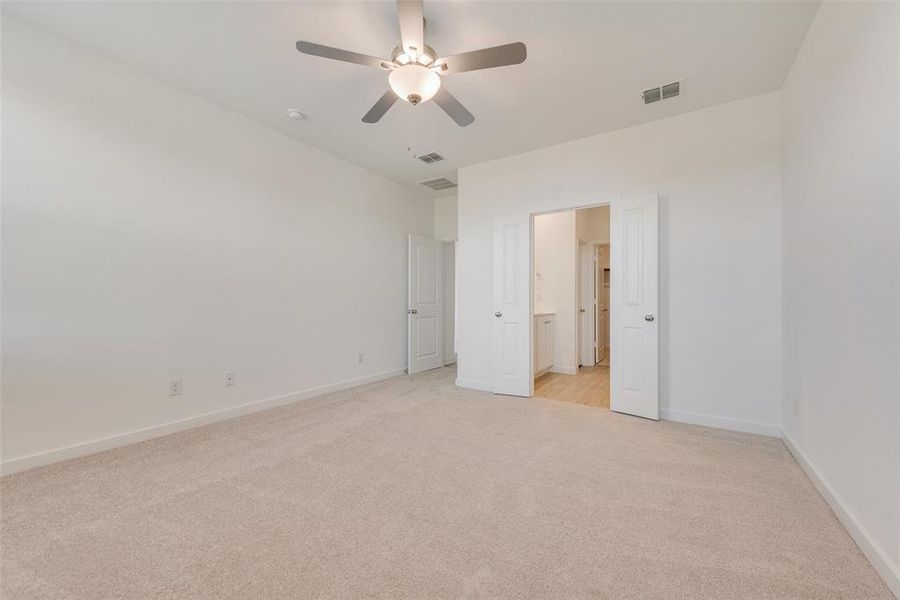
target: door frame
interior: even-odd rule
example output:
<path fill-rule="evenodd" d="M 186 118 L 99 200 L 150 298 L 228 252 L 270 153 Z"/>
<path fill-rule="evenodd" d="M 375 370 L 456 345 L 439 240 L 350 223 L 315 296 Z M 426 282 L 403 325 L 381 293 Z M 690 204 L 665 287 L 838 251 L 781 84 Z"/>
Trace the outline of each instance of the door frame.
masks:
<path fill-rule="evenodd" d="M 457 360 L 456 341 L 456 328 L 457 314 L 456 299 L 457 275 L 456 262 L 457 238 L 451 239 L 440 239 L 442 252 L 441 265 L 442 296 L 443 306 L 442 311 L 443 315 L 442 332 L 444 336 L 443 353 L 443 362 L 444 366 L 456 364 Z M 451 282 L 448 276 L 448 248 L 452 244 L 453 268 L 453 278 Z M 448 297 L 449 285 L 452 285 L 453 293 L 453 302 L 451 307 Z M 452 320 L 453 326 L 453 334 L 448 338 L 447 325 Z M 448 341 L 450 350 L 448 353 Z"/>
<path fill-rule="evenodd" d="M 443 241 L 430 236 L 418 234 L 408 234 L 407 253 L 407 317 L 406 372 L 409 375 L 445 366 L 444 361 L 444 321 L 444 282 Z M 435 289 L 437 296 L 437 307 L 436 316 L 438 323 L 436 330 L 437 342 L 438 365 L 413 372 L 413 337 L 415 332 L 413 324 L 418 318 L 413 306 L 413 259 L 412 252 L 413 244 L 419 242 L 434 242 L 437 254 L 436 258 Z"/>

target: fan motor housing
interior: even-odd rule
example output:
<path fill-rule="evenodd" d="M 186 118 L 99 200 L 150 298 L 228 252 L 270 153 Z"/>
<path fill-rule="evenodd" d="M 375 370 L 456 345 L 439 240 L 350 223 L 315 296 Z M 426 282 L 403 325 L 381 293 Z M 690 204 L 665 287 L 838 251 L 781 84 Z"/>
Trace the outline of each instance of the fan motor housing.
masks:
<path fill-rule="evenodd" d="M 405 63 L 398 62 L 398 58 L 406 52 L 399 46 L 394 48 L 391 54 L 391 60 L 395 65 L 400 66 Z M 427 65 L 431 65 L 438 56 L 435 50 L 425 43 L 423 51 L 419 54 L 425 54 L 431 58 Z"/>

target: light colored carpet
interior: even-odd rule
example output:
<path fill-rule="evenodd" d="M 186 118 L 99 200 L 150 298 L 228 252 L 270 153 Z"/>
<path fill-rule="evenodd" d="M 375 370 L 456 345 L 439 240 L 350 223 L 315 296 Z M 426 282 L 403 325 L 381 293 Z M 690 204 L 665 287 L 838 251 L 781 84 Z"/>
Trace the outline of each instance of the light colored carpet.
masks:
<path fill-rule="evenodd" d="M 2 478 L 2 599 L 28 598 L 452 598 L 767 599 L 890 598 L 889 593 L 779 440 L 664 422 L 651 422 L 577 404 L 497 396 L 452 387 L 453 370 L 442 370 L 358 388 L 135 445 Z"/>

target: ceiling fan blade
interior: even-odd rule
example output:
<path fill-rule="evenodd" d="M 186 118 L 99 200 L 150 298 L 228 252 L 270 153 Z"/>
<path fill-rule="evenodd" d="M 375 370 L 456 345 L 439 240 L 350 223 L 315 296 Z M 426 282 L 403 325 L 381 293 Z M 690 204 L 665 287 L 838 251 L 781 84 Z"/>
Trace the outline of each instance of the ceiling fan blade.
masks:
<path fill-rule="evenodd" d="M 446 87 L 442 86 L 433 99 L 438 106 L 460 126 L 463 127 L 470 125 L 475 119 L 474 115 L 451 94 L 447 91 Z"/>
<path fill-rule="evenodd" d="M 509 44 L 442 57 L 435 61 L 434 66 L 439 68 L 440 74 L 450 74 L 517 64 L 524 62 L 526 58 L 526 45 L 520 42 Z"/>
<path fill-rule="evenodd" d="M 402 49 L 409 54 L 418 55 L 424 51 L 424 25 L 423 4 L 422 0 L 397 0 L 397 8 L 400 28 Z"/>
<path fill-rule="evenodd" d="M 299 52 L 310 55 L 347 62 L 359 64 L 367 66 L 389 70 L 393 67 L 390 61 L 367 55 L 304 41 L 298 41 L 295 46 Z"/>
<path fill-rule="evenodd" d="M 392 90 L 388 90 L 363 117 L 362 120 L 365 123 L 377 123 L 399 98 Z"/>

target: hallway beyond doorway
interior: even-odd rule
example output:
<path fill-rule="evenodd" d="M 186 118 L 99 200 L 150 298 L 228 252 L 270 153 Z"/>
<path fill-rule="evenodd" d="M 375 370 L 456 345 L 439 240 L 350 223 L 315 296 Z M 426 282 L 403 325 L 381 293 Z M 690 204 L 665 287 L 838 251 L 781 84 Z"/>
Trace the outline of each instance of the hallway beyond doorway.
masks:
<path fill-rule="evenodd" d="M 535 397 L 575 403 L 609 409 L 610 405 L 610 373 L 607 360 L 607 366 L 585 366 L 579 367 L 576 375 L 563 374 L 550 372 L 536 379 L 534 393 Z"/>

